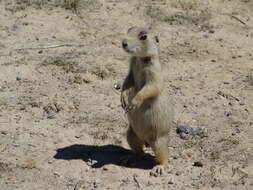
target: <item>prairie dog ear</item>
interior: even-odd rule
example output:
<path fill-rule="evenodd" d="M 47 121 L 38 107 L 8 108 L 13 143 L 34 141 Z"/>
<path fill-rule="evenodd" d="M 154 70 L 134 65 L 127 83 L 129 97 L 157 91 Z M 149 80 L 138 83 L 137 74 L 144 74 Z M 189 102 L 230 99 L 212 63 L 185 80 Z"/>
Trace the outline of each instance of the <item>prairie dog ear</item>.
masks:
<path fill-rule="evenodd" d="M 157 36 L 155 36 L 155 39 L 158 44 L 159 42 L 159 37 Z"/>

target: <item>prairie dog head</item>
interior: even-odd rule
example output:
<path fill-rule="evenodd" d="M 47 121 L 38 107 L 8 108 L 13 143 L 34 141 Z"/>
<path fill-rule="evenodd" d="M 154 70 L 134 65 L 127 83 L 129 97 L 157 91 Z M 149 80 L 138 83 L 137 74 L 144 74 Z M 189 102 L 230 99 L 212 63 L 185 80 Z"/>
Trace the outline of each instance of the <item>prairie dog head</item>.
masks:
<path fill-rule="evenodd" d="M 158 36 L 154 35 L 151 31 L 145 28 L 137 27 L 131 27 L 128 31 L 125 39 L 123 39 L 122 44 L 123 49 L 134 56 L 141 57 L 150 57 L 157 56 L 159 52 L 159 41 Z"/>

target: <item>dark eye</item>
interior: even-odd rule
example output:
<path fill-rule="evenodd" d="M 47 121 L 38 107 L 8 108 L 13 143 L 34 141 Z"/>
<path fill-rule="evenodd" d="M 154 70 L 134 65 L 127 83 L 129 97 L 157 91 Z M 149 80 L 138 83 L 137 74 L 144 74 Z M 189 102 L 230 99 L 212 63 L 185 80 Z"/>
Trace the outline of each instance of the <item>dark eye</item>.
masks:
<path fill-rule="evenodd" d="M 142 35 L 138 38 L 141 40 L 146 40 L 147 39 L 147 35 L 145 34 L 143 35 Z"/>

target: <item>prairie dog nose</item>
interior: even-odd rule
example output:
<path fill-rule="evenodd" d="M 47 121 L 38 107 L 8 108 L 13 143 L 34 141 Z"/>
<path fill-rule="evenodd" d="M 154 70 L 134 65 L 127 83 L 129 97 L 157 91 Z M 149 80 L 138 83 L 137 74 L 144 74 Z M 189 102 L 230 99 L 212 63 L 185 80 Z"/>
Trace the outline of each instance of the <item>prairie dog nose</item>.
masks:
<path fill-rule="evenodd" d="M 129 45 L 127 43 L 126 40 L 123 40 L 122 43 L 122 47 L 125 48 Z"/>

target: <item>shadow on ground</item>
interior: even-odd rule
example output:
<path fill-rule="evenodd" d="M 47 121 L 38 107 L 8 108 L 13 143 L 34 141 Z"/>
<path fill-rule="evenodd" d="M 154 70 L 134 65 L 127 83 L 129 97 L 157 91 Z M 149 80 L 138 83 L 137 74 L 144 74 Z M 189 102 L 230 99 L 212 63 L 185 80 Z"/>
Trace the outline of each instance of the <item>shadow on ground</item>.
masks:
<path fill-rule="evenodd" d="M 54 156 L 55 159 L 60 159 L 69 160 L 80 159 L 86 162 L 91 162 L 95 161 L 96 162 L 90 166 L 93 168 L 100 168 L 104 166 L 104 165 L 111 164 L 131 168 L 148 169 L 152 169 L 156 164 L 154 157 L 149 154 L 146 154 L 144 158 L 141 160 L 136 160 L 132 151 L 126 149 L 119 146 L 111 145 L 96 146 L 92 145 L 87 145 L 75 144 L 70 146 L 58 149 L 57 148 L 57 152 Z M 133 158 L 128 161 L 129 162 L 123 162 L 124 158 L 129 158 L 127 157 Z"/>

